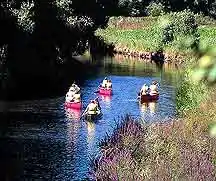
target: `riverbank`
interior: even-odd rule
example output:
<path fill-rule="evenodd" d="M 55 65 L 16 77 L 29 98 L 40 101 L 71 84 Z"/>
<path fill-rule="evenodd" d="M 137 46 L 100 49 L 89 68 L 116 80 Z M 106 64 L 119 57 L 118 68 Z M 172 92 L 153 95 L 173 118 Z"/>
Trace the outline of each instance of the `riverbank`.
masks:
<path fill-rule="evenodd" d="M 112 135 L 108 136 L 101 142 L 100 146 L 102 154 L 96 158 L 94 164 L 93 177 L 97 180 L 214 180 L 216 176 L 216 167 L 215 163 L 216 157 L 215 153 L 216 147 L 214 134 L 211 127 L 215 124 L 216 110 L 216 100 L 215 87 L 211 87 L 202 82 L 196 82 L 192 77 L 193 69 L 199 59 L 197 55 L 203 51 L 197 50 L 195 57 L 185 55 L 192 54 L 192 50 L 182 49 L 172 46 L 163 47 L 167 55 L 170 51 L 175 56 L 179 54 L 183 54 L 183 60 L 185 60 L 185 65 L 181 70 L 181 78 L 177 86 L 176 105 L 178 113 L 178 118 L 159 123 L 155 120 L 149 124 L 144 120 L 136 119 L 126 116 L 117 126 Z M 148 31 L 144 28 L 141 30 L 118 30 L 117 32 L 126 32 L 127 36 L 117 36 L 113 35 L 113 39 L 120 42 L 129 43 L 134 51 L 136 49 L 143 51 L 141 47 L 144 43 L 152 45 L 156 39 L 153 33 L 148 38 L 147 33 L 143 35 L 143 33 Z M 200 35 L 200 41 L 199 46 L 206 45 L 215 46 L 215 28 L 209 25 L 201 26 L 197 27 Z M 109 38 L 111 34 L 108 26 L 107 34 L 104 34 Z M 153 46 L 149 46 L 149 51 L 154 51 Z M 139 36 L 134 36 L 134 32 L 138 32 Z M 136 44 L 141 39 L 140 44 Z M 133 39 L 134 44 L 130 43 Z M 148 39 L 147 43 L 143 41 Z"/>
<path fill-rule="evenodd" d="M 209 98 L 204 101 L 197 107 L 184 112 L 184 114 L 181 119 L 173 120 L 163 123 L 153 123 L 149 125 L 139 119 L 137 120 L 129 117 L 125 117 L 115 130 L 111 136 L 107 136 L 100 144 L 102 155 L 95 160 L 94 165 L 94 177 L 98 180 L 158 180 L 160 177 L 160 180 L 214 180 L 216 171 L 215 162 L 216 157 L 215 152 L 216 149 L 215 138 L 210 135 L 209 128 L 212 123 L 216 115 L 216 97 L 213 93 Z"/>
<path fill-rule="evenodd" d="M 114 53 L 119 54 L 126 56 L 135 57 L 145 59 L 152 59 L 153 53 L 157 52 L 162 47 L 164 56 L 165 62 L 170 62 L 181 63 L 184 61 L 185 57 L 191 54 L 191 50 L 187 48 L 182 48 L 181 44 L 178 43 L 182 40 L 173 42 L 172 44 L 168 44 L 161 47 L 161 33 L 158 27 L 158 22 L 160 19 L 153 17 L 138 17 L 134 18 L 130 17 L 111 17 L 107 28 L 103 30 L 100 29 L 96 31 L 96 35 L 101 36 L 109 45 L 110 43 L 115 44 Z M 197 19 L 198 26 L 198 30 L 197 30 L 200 35 L 200 43 L 202 44 L 204 43 L 212 46 L 216 44 L 216 21 L 206 17 L 201 18 Z"/>

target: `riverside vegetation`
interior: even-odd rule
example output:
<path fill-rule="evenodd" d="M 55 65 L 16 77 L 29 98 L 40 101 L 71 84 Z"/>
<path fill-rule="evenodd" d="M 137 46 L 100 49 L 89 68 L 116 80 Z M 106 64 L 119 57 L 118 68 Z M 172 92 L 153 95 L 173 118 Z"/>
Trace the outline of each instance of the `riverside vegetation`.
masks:
<path fill-rule="evenodd" d="M 161 15 L 157 17 L 147 16 L 149 17 L 113 17 L 109 19 L 108 28 L 103 30 L 99 29 L 96 31 L 96 35 L 100 36 L 109 43 L 113 43 L 117 52 L 129 52 L 128 55 L 130 55 L 148 52 L 156 52 L 159 50 L 163 50 L 165 53 L 165 55 L 170 61 L 173 60 L 177 61 L 186 59 L 184 57 L 191 53 L 191 48 L 195 48 L 192 44 L 199 40 L 201 44 L 203 43 L 208 44 L 212 46 L 216 44 L 216 29 L 214 26 L 216 22 L 214 19 L 208 17 L 201 14 L 195 14 L 187 10 L 178 13 L 174 12 Z M 181 46 L 186 43 L 187 46 Z"/>
<path fill-rule="evenodd" d="M 177 108 L 179 115 L 176 119 L 169 122 L 146 124 L 144 120 L 135 119 L 129 116 L 124 117 L 112 135 L 108 136 L 100 143 L 101 155 L 96 158 L 93 163 L 93 178 L 100 180 L 203 180 L 215 180 L 216 166 L 216 137 L 216 96 L 215 92 L 216 72 L 216 51 L 215 47 L 216 43 L 215 35 L 216 31 L 214 27 L 215 21 L 206 17 L 200 17 L 186 10 L 182 12 L 166 14 L 159 17 L 131 18 L 125 18 L 121 17 L 111 19 L 107 29 L 97 31 L 98 35 L 102 36 L 106 41 L 114 43 L 118 48 L 129 49 L 132 51 L 156 51 L 161 48 L 167 53 L 180 54 L 185 63 L 181 71 L 182 80 L 177 89 Z M 208 21 L 200 20 L 204 18 L 210 19 Z"/>
<path fill-rule="evenodd" d="M 215 162 L 216 158 L 215 152 L 216 148 L 215 130 L 216 106 L 216 98 L 214 85 L 210 87 L 207 83 L 202 81 L 215 69 L 209 69 L 211 64 L 213 68 L 215 61 L 208 65 L 208 69 L 205 76 L 199 74 L 199 69 L 193 69 L 196 64 L 194 61 L 199 59 L 197 56 L 183 71 L 182 76 L 182 81 L 178 88 L 177 97 L 177 108 L 179 111 L 179 117 L 169 122 L 146 124 L 143 120 L 135 119 L 127 115 L 119 124 L 114 132 L 111 136 L 107 136 L 100 144 L 101 151 L 101 155 L 96 158 L 93 163 L 93 178 L 100 180 L 187 180 L 214 180 L 216 176 Z M 203 60 L 204 55 L 203 54 L 198 62 Z M 200 75 L 198 80 L 194 74 Z M 216 80 L 216 75 L 213 79 Z"/>

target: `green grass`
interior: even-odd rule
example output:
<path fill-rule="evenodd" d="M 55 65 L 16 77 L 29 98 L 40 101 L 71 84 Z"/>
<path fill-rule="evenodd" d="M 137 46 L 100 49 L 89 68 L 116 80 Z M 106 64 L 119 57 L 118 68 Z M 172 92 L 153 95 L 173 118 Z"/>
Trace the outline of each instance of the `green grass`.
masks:
<path fill-rule="evenodd" d="M 109 25 L 107 29 L 103 30 L 100 29 L 96 31 L 96 35 L 102 36 L 108 43 L 114 43 L 115 46 L 119 48 L 127 48 L 132 51 L 153 51 L 157 50 L 160 43 L 161 38 L 161 34 L 160 30 L 156 27 L 157 19 L 148 17 L 142 18 L 128 18 L 116 17 L 110 19 Z M 208 25 L 202 25 L 197 29 L 200 34 L 200 41 L 206 43 L 211 46 L 216 45 L 216 27 L 212 26 Z M 164 47 L 164 50 L 169 53 L 169 52 L 174 53 L 181 51 L 188 52 L 185 50 L 180 50 L 175 44 Z"/>
<path fill-rule="evenodd" d="M 212 27 L 202 26 L 200 28 L 199 26 L 200 40 L 201 42 L 205 42 L 206 43 L 210 46 L 215 46 L 216 44 L 216 27 Z"/>
<path fill-rule="evenodd" d="M 148 51 L 155 50 L 156 46 L 156 43 L 153 41 L 151 40 L 158 39 L 158 35 L 156 31 L 156 30 L 143 29 L 131 30 L 125 30 L 114 28 L 108 28 L 105 30 L 101 30 L 97 31 L 97 35 L 99 35 L 103 37 L 107 42 L 111 43 L 111 42 L 115 44 L 115 45 L 123 48 L 126 47 L 131 50 L 138 51 Z"/>

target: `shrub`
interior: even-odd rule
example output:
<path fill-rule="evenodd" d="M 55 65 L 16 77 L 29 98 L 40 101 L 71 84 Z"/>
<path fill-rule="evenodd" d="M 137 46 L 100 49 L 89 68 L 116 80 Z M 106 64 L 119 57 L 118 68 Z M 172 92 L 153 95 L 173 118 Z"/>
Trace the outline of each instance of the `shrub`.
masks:
<path fill-rule="evenodd" d="M 215 19 L 212 18 L 208 16 L 203 15 L 205 14 L 200 13 L 199 14 L 195 14 L 195 17 L 197 24 L 202 25 L 216 25 L 216 23 Z"/>
<path fill-rule="evenodd" d="M 193 13 L 188 10 L 183 10 L 185 11 L 170 13 L 159 18 L 158 21 L 163 32 L 162 42 L 165 44 L 173 43 L 171 44 L 178 49 L 182 49 L 182 48 L 186 49 L 195 47 L 198 44 L 199 40 L 198 25 L 196 21 L 194 13 Z"/>
<path fill-rule="evenodd" d="M 147 6 L 146 10 L 147 8 L 147 14 L 151 16 L 159 16 L 163 14 L 164 12 L 164 6 L 160 3 L 152 2 Z"/>

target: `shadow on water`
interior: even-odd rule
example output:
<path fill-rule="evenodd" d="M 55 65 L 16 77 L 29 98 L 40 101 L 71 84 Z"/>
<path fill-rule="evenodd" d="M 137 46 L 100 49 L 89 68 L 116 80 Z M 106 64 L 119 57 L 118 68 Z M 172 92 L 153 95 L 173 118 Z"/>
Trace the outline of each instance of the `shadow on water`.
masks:
<path fill-rule="evenodd" d="M 103 116 L 96 124 L 87 122 L 80 120 L 81 111 L 67 110 L 64 109 L 64 92 L 61 97 L 36 100 L 9 102 L 0 102 L 0 112 L 1 120 L 0 133 L 1 137 L 0 141 L 1 147 L 0 151 L 1 163 L 0 161 L 1 170 L 0 179 L 4 180 L 82 180 L 89 177 L 90 159 L 99 153 L 98 142 L 103 139 L 106 134 L 111 134 L 116 125 L 116 119 L 128 113 L 135 117 L 141 117 L 144 121 L 149 122 L 168 120 L 175 116 L 175 87 L 178 80 L 177 74 L 172 67 L 164 67 L 160 69 L 154 64 L 149 64 L 140 60 L 122 59 L 114 59 L 108 58 L 101 62 L 98 69 L 98 74 L 89 77 L 81 86 L 83 105 L 83 110 L 85 109 L 90 100 L 98 96 L 102 108 Z M 137 101 L 137 93 L 144 83 L 150 84 L 152 80 L 157 80 L 160 84 L 159 89 L 160 93 L 160 97 L 157 103 L 151 103 L 141 106 Z M 104 76 L 108 76 L 113 81 L 113 96 L 103 96 L 93 93 L 97 88 L 100 82 L 103 80 Z"/>

